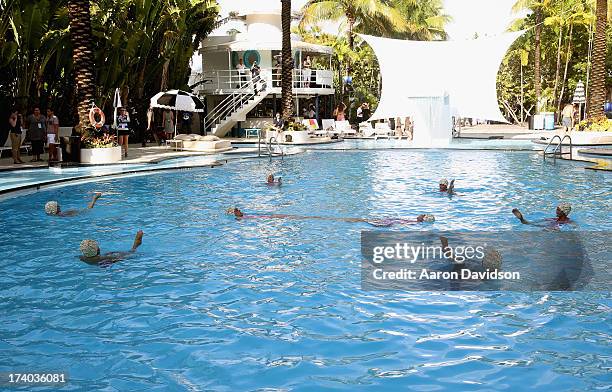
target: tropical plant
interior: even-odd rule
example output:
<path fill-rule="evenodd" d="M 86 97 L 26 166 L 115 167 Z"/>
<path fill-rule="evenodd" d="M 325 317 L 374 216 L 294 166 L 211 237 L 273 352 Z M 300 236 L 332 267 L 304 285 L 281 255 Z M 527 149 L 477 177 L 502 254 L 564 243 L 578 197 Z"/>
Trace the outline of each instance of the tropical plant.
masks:
<path fill-rule="evenodd" d="M 281 13 L 282 35 L 281 68 L 281 95 L 282 117 L 287 122 L 291 117 L 293 113 L 293 100 L 292 96 L 293 72 L 294 65 L 291 53 L 291 0 L 281 0 Z"/>
<path fill-rule="evenodd" d="M 585 131 L 604 132 L 608 131 L 612 132 L 612 120 L 610 120 L 605 116 L 600 116 L 596 117 L 591 117 L 583 121 L 578 124 L 578 131 Z"/>
<path fill-rule="evenodd" d="M 525 10 L 531 10 L 535 16 L 534 25 L 535 34 L 534 57 L 534 77 L 535 89 L 536 109 L 536 113 L 540 112 L 541 84 L 541 40 L 544 18 L 545 8 L 549 6 L 551 0 L 517 0 L 513 7 L 513 11 L 517 12 Z"/>
<path fill-rule="evenodd" d="M 606 32 L 608 5 L 607 0 L 597 0 L 596 7 L 596 24 L 595 33 L 593 41 L 592 70 L 590 76 L 590 92 L 588 99 L 587 111 L 588 117 L 601 117 L 604 113 L 604 105 L 606 93 L 605 83 L 606 75 L 605 65 L 606 59 Z"/>
<path fill-rule="evenodd" d="M 446 40 L 448 37 L 444 27 L 453 19 L 450 16 L 444 13 L 444 6 L 442 0 L 391 0 L 391 6 L 399 11 L 406 21 L 406 27 L 404 30 L 394 31 L 387 35 L 393 38 L 430 41 L 431 40 Z"/>
<path fill-rule="evenodd" d="M 354 32 L 356 31 L 365 33 L 374 31 L 390 33 L 394 31 L 405 31 L 407 28 L 407 22 L 403 15 L 396 9 L 389 5 L 387 1 L 381 0 L 309 0 L 302 9 L 302 17 L 300 22 L 301 28 L 310 25 L 314 25 L 325 20 L 346 22 L 346 28 L 347 40 L 350 50 L 354 49 Z"/>

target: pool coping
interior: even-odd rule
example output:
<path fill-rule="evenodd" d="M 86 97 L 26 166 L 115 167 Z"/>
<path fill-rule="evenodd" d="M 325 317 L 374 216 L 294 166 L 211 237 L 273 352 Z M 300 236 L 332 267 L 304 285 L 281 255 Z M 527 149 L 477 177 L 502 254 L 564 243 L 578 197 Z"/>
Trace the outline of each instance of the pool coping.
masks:
<path fill-rule="evenodd" d="M 159 167 L 154 167 L 162 162 L 179 159 L 183 159 L 187 157 L 164 157 L 157 160 L 144 163 L 121 163 L 101 165 L 84 165 L 78 164 L 73 167 L 112 167 L 132 165 L 139 167 L 130 170 L 112 173 L 91 174 L 74 177 L 56 179 L 4 189 L 0 189 L 0 197 L 4 197 L 10 194 L 28 191 L 36 191 L 58 185 L 74 182 L 117 177 L 119 178 L 139 174 L 145 175 L 158 172 L 180 170 L 189 170 L 208 167 L 213 168 L 235 161 L 250 159 L 269 159 L 269 155 L 242 155 L 237 157 L 228 157 L 224 159 L 215 159 L 205 164 L 188 164 L 175 166 Z M 430 151 L 441 150 L 466 151 L 490 151 L 524 153 L 541 153 L 541 150 L 490 148 L 469 149 L 465 148 L 403 148 L 399 147 L 369 148 L 307 148 L 300 146 L 301 152 L 296 152 L 284 156 L 290 156 L 305 152 L 317 151 L 326 152 L 378 151 L 419 150 L 426 150 Z M 578 162 L 586 165 L 593 164 L 595 166 L 585 166 L 584 169 L 599 171 L 612 171 L 612 168 L 602 167 L 596 162 L 587 160 L 565 159 L 559 159 L 563 161 Z M 49 169 L 48 165 L 42 167 L 30 168 L 30 170 Z M 192 158 L 201 158 L 203 155 L 196 155 Z M 11 170 L 17 172 L 24 169 Z"/>

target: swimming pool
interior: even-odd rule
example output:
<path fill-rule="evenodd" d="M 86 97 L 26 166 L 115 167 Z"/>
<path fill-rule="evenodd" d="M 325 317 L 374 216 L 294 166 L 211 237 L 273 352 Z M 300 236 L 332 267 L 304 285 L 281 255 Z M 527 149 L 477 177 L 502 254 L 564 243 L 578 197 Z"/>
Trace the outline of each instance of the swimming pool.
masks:
<path fill-rule="evenodd" d="M 435 213 L 435 224 L 410 228 L 421 230 L 539 230 L 519 224 L 509 211 L 518 206 L 530 219 L 551 216 L 560 199 L 574 204 L 572 215 L 580 230 L 611 230 L 612 180 L 609 174 L 585 170 L 581 165 L 565 162 L 550 165 L 534 152 L 404 150 L 400 151 L 313 151 L 281 159 L 235 161 L 221 167 L 157 174 L 61 187 L 0 202 L 0 283 L 2 322 L 0 326 L 0 371 L 29 370 L 57 370 L 69 372 L 69 388 L 93 390 L 357 390 L 441 389 L 452 390 L 587 390 L 610 387 L 610 292 L 541 293 L 477 292 L 424 293 L 362 291 L 360 287 L 360 232 L 371 228 L 367 224 L 316 220 L 236 220 L 224 213 L 227 207 L 238 206 L 246 213 L 284 213 L 333 217 L 412 217 L 420 213 Z M 77 260 L 80 239 L 97 238 L 104 251 L 128 249 L 138 228 L 145 230 L 144 243 L 135 257 L 105 269 L 90 266 Z M 94 190 L 107 192 L 91 212 L 72 218 L 45 217 L 43 207 L 46 200 L 59 199 L 64 209 L 84 206 Z M 458 196 L 451 200 L 435 191 L 439 177 L 457 178 Z M 269 171 L 283 177 L 283 187 L 268 187 L 261 184 Z"/>

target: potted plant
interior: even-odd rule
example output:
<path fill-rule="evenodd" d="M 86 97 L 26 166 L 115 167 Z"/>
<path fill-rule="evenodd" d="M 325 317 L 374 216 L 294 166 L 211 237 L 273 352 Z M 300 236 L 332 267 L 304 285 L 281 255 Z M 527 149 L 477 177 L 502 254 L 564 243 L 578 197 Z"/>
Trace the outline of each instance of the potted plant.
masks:
<path fill-rule="evenodd" d="M 284 142 L 295 143 L 305 143 L 310 139 L 307 128 L 301 123 L 293 121 L 290 121 L 285 125 L 283 139 Z"/>
<path fill-rule="evenodd" d="M 113 136 L 102 132 L 98 133 L 90 131 L 82 136 L 81 140 L 80 159 L 80 163 L 91 164 L 106 164 L 119 162 L 122 158 L 122 151 L 120 146 L 116 142 Z"/>
<path fill-rule="evenodd" d="M 592 145 L 599 144 L 612 144 L 612 120 L 608 119 L 604 116 L 586 119 L 576 125 L 577 130 L 570 132 L 570 136 L 574 144 L 583 144 L 587 145 L 592 144 Z"/>

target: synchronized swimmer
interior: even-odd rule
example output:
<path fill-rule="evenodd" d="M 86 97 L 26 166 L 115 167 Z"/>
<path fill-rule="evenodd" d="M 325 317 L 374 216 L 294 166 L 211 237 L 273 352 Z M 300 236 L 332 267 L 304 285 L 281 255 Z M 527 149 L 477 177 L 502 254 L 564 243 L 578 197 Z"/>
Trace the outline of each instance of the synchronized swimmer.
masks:
<path fill-rule="evenodd" d="M 61 211 L 60 204 L 56 201 L 50 201 L 45 204 L 45 213 L 48 215 L 67 217 L 79 215 L 88 209 L 93 209 L 97 201 L 102 195 L 102 193 L 98 192 L 93 195 L 92 199 L 88 205 L 86 209 Z"/>
<path fill-rule="evenodd" d="M 283 214 L 252 214 L 246 215 L 237 207 L 227 208 L 227 213 L 234 216 L 237 219 L 276 219 L 299 220 L 323 220 L 338 221 L 354 223 L 362 222 L 378 227 L 390 227 L 394 225 L 408 225 L 420 223 L 431 223 L 435 222 L 435 217 L 430 214 L 423 214 L 419 215 L 414 219 L 397 218 L 381 219 L 348 218 L 334 217 L 306 216 Z"/>
<path fill-rule="evenodd" d="M 570 223 L 571 221 L 569 217 L 572 208 L 570 203 L 564 202 L 558 205 L 556 209 L 556 218 L 547 218 L 539 221 L 531 222 L 525 219 L 522 213 L 516 208 L 513 209 L 512 212 L 519 220 L 522 224 L 526 224 L 531 225 L 542 227 L 549 227 L 551 226 Z"/>
<path fill-rule="evenodd" d="M 142 230 L 139 230 L 136 234 L 132 247 L 129 251 L 109 252 L 102 255 L 97 241 L 89 239 L 83 240 L 80 245 L 80 248 L 82 255 L 79 259 L 89 264 L 103 266 L 108 266 L 125 259 L 135 253 L 137 249 L 142 243 L 142 239 L 144 234 Z"/>

